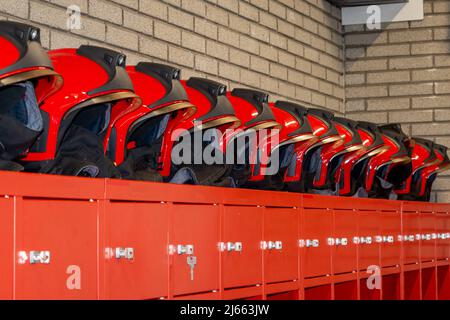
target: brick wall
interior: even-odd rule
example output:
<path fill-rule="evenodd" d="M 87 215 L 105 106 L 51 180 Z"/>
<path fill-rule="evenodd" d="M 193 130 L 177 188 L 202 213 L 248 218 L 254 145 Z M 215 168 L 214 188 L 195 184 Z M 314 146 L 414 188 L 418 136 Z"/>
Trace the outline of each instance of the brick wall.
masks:
<path fill-rule="evenodd" d="M 382 31 L 369 31 L 362 25 L 345 27 L 344 31 L 346 60 L 345 64 L 346 102 L 346 115 L 353 118 L 378 122 L 400 122 L 406 133 L 433 139 L 450 147 L 450 1 L 437 0 L 433 1 L 424 0 L 425 17 L 423 21 L 393 23 L 382 25 Z M 433 186 L 437 192 L 434 196 L 440 201 L 450 202 L 450 176 L 441 176 Z"/>
<path fill-rule="evenodd" d="M 169 62 L 182 68 L 184 78 L 195 75 L 215 79 L 229 85 L 230 88 L 246 86 L 265 90 L 272 94 L 271 99 L 280 97 L 314 106 L 323 107 L 342 112 L 344 107 L 342 34 L 339 21 L 341 12 L 324 0 L 168 0 L 162 1 L 146 0 L 0 0 L 0 18 L 4 18 L 30 22 L 41 27 L 43 44 L 47 48 L 75 47 L 84 44 L 106 45 L 126 53 L 131 64 L 141 61 Z M 82 12 L 82 29 L 69 32 L 66 28 L 66 7 L 72 4 L 78 5 Z"/>

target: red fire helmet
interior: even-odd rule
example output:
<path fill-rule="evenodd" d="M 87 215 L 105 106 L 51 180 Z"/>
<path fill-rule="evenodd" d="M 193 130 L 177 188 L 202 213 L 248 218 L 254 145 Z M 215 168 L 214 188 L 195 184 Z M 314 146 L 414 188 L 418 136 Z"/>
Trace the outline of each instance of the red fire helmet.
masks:
<path fill-rule="evenodd" d="M 164 132 L 180 122 L 186 120 L 194 114 L 196 107 L 190 103 L 186 91 L 180 81 L 180 70 L 164 64 L 142 62 L 134 66 L 128 66 L 126 69 L 132 81 L 136 94 L 142 98 L 142 105 L 137 109 L 119 117 L 113 124 L 107 138 L 108 144 L 107 153 L 110 159 L 114 161 L 119 167 L 129 156 L 134 157 L 133 161 L 139 161 L 136 157 L 146 158 L 151 157 L 152 161 L 147 169 L 157 170 L 159 158 L 163 148 L 167 150 L 167 144 L 164 140 Z"/>
<path fill-rule="evenodd" d="M 385 151 L 381 152 L 369 160 L 366 173 L 366 182 L 365 187 L 370 197 L 388 197 L 392 190 L 402 184 L 411 173 L 412 169 L 410 154 L 408 149 L 409 143 L 409 139 L 403 132 L 399 124 L 387 124 L 379 127 L 385 146 L 388 147 Z"/>
<path fill-rule="evenodd" d="M 270 96 L 267 93 L 251 89 L 237 88 L 226 94 L 240 121 L 240 125 L 235 130 L 226 132 L 224 143 L 227 158 L 234 158 L 230 175 L 234 180 L 237 186 L 252 187 L 254 186 L 252 182 L 261 180 L 265 177 L 261 174 L 262 166 L 268 159 L 269 154 L 268 150 L 270 137 L 273 133 L 272 129 L 279 129 L 280 125 L 276 120 L 268 101 Z M 242 142 L 247 141 L 247 143 Z"/>
<path fill-rule="evenodd" d="M 356 129 L 364 147 L 356 151 L 345 154 L 341 164 L 340 165 L 335 174 L 335 179 L 338 184 L 339 193 L 338 194 L 342 196 L 352 196 L 356 193 L 358 189 L 365 186 L 364 179 L 367 165 L 370 158 L 382 152 L 387 148 L 384 144 L 382 136 L 376 124 L 360 121 L 362 122 L 357 122 Z"/>
<path fill-rule="evenodd" d="M 261 163 L 258 172 L 249 178 L 254 187 L 272 190 L 282 190 L 284 187 L 284 176 L 287 169 L 294 158 L 294 152 L 295 144 L 308 143 L 309 140 L 317 141 L 317 137 L 313 133 L 305 112 L 298 108 L 296 104 L 285 101 L 278 101 L 269 105 L 275 120 L 280 126 L 278 130 L 272 129 L 271 134 L 266 136 L 266 140 L 261 143 L 268 152 L 260 152 L 268 157 L 267 161 Z"/>
<path fill-rule="evenodd" d="M 226 86 L 215 81 L 194 77 L 192 77 L 186 81 L 180 81 L 187 94 L 190 103 L 196 107 L 195 113 L 186 119 L 181 119 L 165 130 L 163 148 L 161 153 L 160 166 L 160 173 L 166 180 L 171 178 L 179 169 L 188 167 L 194 171 L 198 178 L 198 183 L 203 184 L 214 184 L 215 182 L 209 181 L 208 176 L 211 171 L 215 171 L 219 176 L 218 171 L 224 170 L 223 166 L 215 167 L 213 165 L 200 167 L 194 163 L 189 164 L 173 165 L 172 152 L 174 145 L 178 143 L 178 139 L 183 135 L 187 133 L 191 135 L 197 132 L 204 132 L 209 129 L 217 133 L 219 141 L 213 142 L 219 147 L 222 143 L 223 136 L 227 128 L 234 128 L 240 125 L 240 120 L 236 117 L 235 112 L 231 104 L 226 95 Z M 192 150 L 191 158 L 193 158 L 195 150 Z"/>
<path fill-rule="evenodd" d="M 102 121 L 101 126 L 102 134 L 107 137 L 106 132 L 112 123 L 110 119 L 117 119 L 118 115 L 133 111 L 141 105 L 141 100 L 134 92 L 133 85 L 125 69 L 126 55 L 101 47 L 83 45 L 76 49 L 63 49 L 53 50 L 48 52 L 55 69 L 64 78 L 64 85 L 58 92 L 47 98 L 41 107 L 46 119 L 43 133 L 33 147 L 31 151 L 25 159 L 30 165 L 31 170 L 38 170 L 48 161 L 53 160 L 69 127 L 82 115 L 85 121 L 95 122 Z M 108 108 L 102 107 L 108 104 Z"/>
<path fill-rule="evenodd" d="M 433 148 L 435 155 L 437 159 L 435 163 L 420 170 L 416 190 L 418 191 L 411 200 L 429 201 L 431 194 L 432 186 L 436 178 L 439 173 L 445 171 L 450 170 L 450 160 L 447 151 L 447 147 L 436 143 L 433 143 Z"/>
<path fill-rule="evenodd" d="M 54 71 L 53 66 L 45 50 L 40 45 L 40 29 L 25 24 L 8 21 L 0 21 L 0 46 L 1 50 L 0 61 L 0 169 L 19 171 L 24 169 L 16 161 L 24 157 L 43 130 L 44 122 L 40 107 L 45 99 L 50 95 L 59 90 L 63 83 L 62 78 L 58 73 Z"/>

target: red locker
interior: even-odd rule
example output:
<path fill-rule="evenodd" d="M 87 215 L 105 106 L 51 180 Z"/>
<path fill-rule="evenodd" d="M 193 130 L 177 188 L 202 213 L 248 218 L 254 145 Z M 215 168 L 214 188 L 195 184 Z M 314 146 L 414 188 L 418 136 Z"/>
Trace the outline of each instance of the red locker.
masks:
<path fill-rule="evenodd" d="M 222 238 L 221 242 L 222 250 L 222 279 L 224 288 L 234 288 L 262 284 L 262 253 L 261 246 L 263 227 L 262 228 L 263 209 L 255 206 L 223 206 L 222 231 Z"/>
<path fill-rule="evenodd" d="M 13 228 L 14 224 L 14 200 L 15 199 L 3 196 L 0 200 L 0 250 L 3 254 L 3 257 L 0 261 L 0 300 L 9 299 L 13 299 L 13 267 L 14 263 L 13 259 L 14 255 L 14 232 Z"/>
<path fill-rule="evenodd" d="M 352 239 L 357 235 L 358 211 L 354 210 L 334 210 L 334 234 L 329 241 L 331 242 L 333 254 L 333 264 L 334 274 L 348 273 L 357 270 L 357 246 Z"/>
<path fill-rule="evenodd" d="M 305 208 L 303 211 L 303 217 L 301 225 L 302 231 L 301 230 L 302 239 L 299 241 L 302 248 L 302 257 L 304 276 L 306 278 L 328 275 L 332 273 L 331 266 L 331 246 L 329 246 L 327 242 L 329 237 L 333 236 L 333 211 L 325 209 L 313 209 Z"/>
<path fill-rule="evenodd" d="M 420 217 L 421 226 L 420 231 L 420 239 L 421 261 L 423 262 L 434 261 L 436 257 L 435 244 L 436 246 L 436 215 L 432 212 L 421 212 Z"/>
<path fill-rule="evenodd" d="M 375 241 L 375 237 L 380 234 L 380 224 L 381 216 L 379 212 L 377 211 L 360 210 L 358 217 L 358 235 L 353 241 L 358 243 L 358 268 L 362 271 L 366 271 L 369 266 L 373 265 L 380 266 L 380 245 Z"/>
<path fill-rule="evenodd" d="M 219 289 L 219 257 L 220 253 L 219 246 L 219 206 L 203 204 L 174 204 L 170 210 L 170 214 L 173 220 L 171 248 L 172 259 L 170 276 L 173 295 L 177 296 L 181 295 L 212 291 Z M 193 277 L 191 277 L 191 270 L 187 260 L 190 255 L 196 258 L 196 263 L 194 268 Z"/>
<path fill-rule="evenodd" d="M 98 243 L 97 238 L 98 203 L 87 200 L 25 199 L 17 202 L 16 221 L 16 260 L 15 298 L 20 299 L 98 299 L 97 274 Z"/>
<path fill-rule="evenodd" d="M 404 211 L 402 214 L 402 223 L 403 227 L 402 232 L 402 241 L 404 256 L 404 264 L 415 264 L 419 263 L 420 259 L 420 240 L 417 238 L 420 237 L 420 214 L 415 211 Z"/>
<path fill-rule="evenodd" d="M 436 256 L 438 260 L 444 260 L 450 258 L 450 215 L 445 212 L 441 212 L 436 214 Z"/>
<path fill-rule="evenodd" d="M 264 250 L 264 275 L 266 283 L 273 283 L 298 279 L 298 256 L 299 252 L 298 247 L 298 226 L 297 222 L 299 218 L 298 214 L 299 210 L 291 208 L 264 208 L 264 233 L 262 247 Z"/>
<path fill-rule="evenodd" d="M 104 231 L 104 244 L 103 248 L 105 265 L 105 294 L 107 299 L 148 299 L 164 297 L 168 296 L 168 208 L 168 204 L 137 202 L 107 202 Z"/>
<path fill-rule="evenodd" d="M 375 241 L 379 241 L 381 245 L 381 266 L 384 267 L 395 266 L 400 265 L 401 261 L 401 241 L 398 241 L 401 234 L 401 216 L 400 212 L 396 211 L 382 211 L 379 213 L 381 219 L 380 234 L 379 238 Z"/>

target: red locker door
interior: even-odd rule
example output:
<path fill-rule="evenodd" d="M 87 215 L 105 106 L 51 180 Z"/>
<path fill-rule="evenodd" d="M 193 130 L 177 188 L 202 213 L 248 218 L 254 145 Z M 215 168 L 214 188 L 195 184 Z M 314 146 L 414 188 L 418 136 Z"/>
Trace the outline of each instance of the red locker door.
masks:
<path fill-rule="evenodd" d="M 396 211 L 381 211 L 381 227 L 380 238 L 375 240 L 381 241 L 381 266 L 386 267 L 400 265 L 401 251 L 401 242 L 398 240 L 398 236 L 401 235 L 401 214 Z"/>
<path fill-rule="evenodd" d="M 353 238 L 357 236 L 358 212 L 351 210 L 334 210 L 334 234 L 330 239 L 333 250 L 333 263 L 334 273 L 348 273 L 357 270 L 357 245 L 353 242 Z"/>
<path fill-rule="evenodd" d="M 358 242 L 358 254 L 359 258 L 358 265 L 359 270 L 366 271 L 369 266 L 373 265 L 380 266 L 380 249 L 379 244 L 375 242 L 375 237 L 379 235 L 380 227 L 380 213 L 374 210 L 373 211 L 367 210 L 360 210 L 358 217 L 358 237 L 353 240 Z"/>
<path fill-rule="evenodd" d="M 110 202 L 107 206 L 107 213 L 105 217 L 105 248 L 101 251 L 106 253 L 105 270 L 105 294 L 108 299 L 148 299 L 164 297 L 168 297 L 168 205 L 159 203 Z"/>
<path fill-rule="evenodd" d="M 420 215 L 418 212 L 408 211 L 403 212 L 402 222 L 403 226 L 402 233 L 402 240 L 404 256 L 404 264 L 417 264 L 420 259 L 420 240 L 416 237 L 420 235 Z"/>
<path fill-rule="evenodd" d="M 431 212 L 421 212 L 420 217 L 421 224 L 420 233 L 421 237 L 420 239 L 421 261 L 426 262 L 435 260 L 435 249 L 436 239 L 433 239 L 433 236 L 436 232 L 436 225 L 435 214 Z"/>
<path fill-rule="evenodd" d="M 437 259 L 442 260 L 450 257 L 449 245 L 450 241 L 450 215 L 446 213 L 438 213 L 436 216 L 436 233 L 437 237 L 436 244 L 436 253 Z"/>
<path fill-rule="evenodd" d="M 173 295 L 177 296 L 192 293 L 213 291 L 219 289 L 219 210 L 219 206 L 212 205 L 192 204 L 174 204 L 170 210 L 173 217 L 172 237 L 173 255 L 171 267 L 171 284 L 173 287 Z M 190 268 L 187 261 L 190 248 L 194 251 L 192 255 L 197 259 L 194 269 L 193 277 L 191 278 Z"/>
<path fill-rule="evenodd" d="M 224 206 L 222 222 L 222 279 L 224 288 L 230 288 L 243 287 L 262 283 L 262 249 L 261 251 L 263 209 L 258 207 L 234 206 Z"/>
<path fill-rule="evenodd" d="M 302 259 L 303 263 L 304 277 L 307 278 L 327 275 L 331 274 L 331 247 L 327 243 L 327 239 L 333 235 L 333 211 L 325 209 L 304 209 L 302 222 L 301 226 L 302 230 L 302 238 L 300 244 L 302 248 Z"/>
<path fill-rule="evenodd" d="M 80 200 L 24 199 L 18 203 L 16 214 L 16 247 L 17 253 L 15 298 L 20 299 L 98 299 L 97 277 L 97 256 L 98 250 L 97 235 L 98 203 Z"/>
<path fill-rule="evenodd" d="M 291 208 L 265 208 L 263 248 L 264 247 L 265 282 L 270 283 L 294 280 L 298 279 L 298 256 L 299 252 L 298 247 L 298 210 Z"/>
<path fill-rule="evenodd" d="M 13 262 L 14 252 L 14 202 L 12 198 L 1 197 L 0 200 L 0 252 L 2 252 L 3 257 L 0 261 L 0 300 L 13 299 L 13 268 L 14 260 Z"/>

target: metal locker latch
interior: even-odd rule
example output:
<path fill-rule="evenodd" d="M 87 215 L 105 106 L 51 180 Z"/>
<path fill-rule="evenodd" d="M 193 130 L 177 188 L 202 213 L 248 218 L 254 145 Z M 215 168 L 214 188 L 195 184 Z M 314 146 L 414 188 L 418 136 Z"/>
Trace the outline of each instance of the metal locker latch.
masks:
<path fill-rule="evenodd" d="M 335 244 L 335 239 L 333 238 L 327 238 L 327 244 L 330 246 L 334 246 Z"/>
<path fill-rule="evenodd" d="M 308 239 L 307 238 L 305 246 L 308 248 L 309 247 L 319 247 L 319 240 L 315 239 L 312 240 Z"/>
<path fill-rule="evenodd" d="M 274 241 L 268 241 L 267 244 L 267 248 L 268 250 L 272 250 L 276 248 L 276 245 Z"/>
<path fill-rule="evenodd" d="M 194 253 L 194 246 L 192 245 L 178 245 L 177 248 L 177 253 L 180 255 L 184 254 L 189 255 L 195 254 Z"/>
<path fill-rule="evenodd" d="M 425 238 L 427 241 L 431 240 L 431 234 L 427 234 L 426 233 Z"/>
<path fill-rule="evenodd" d="M 437 234 L 436 233 L 432 233 L 431 235 L 431 239 L 433 240 L 437 239 Z"/>
<path fill-rule="evenodd" d="M 376 243 L 380 243 L 383 242 L 383 237 L 381 236 L 375 236 L 375 241 Z"/>
<path fill-rule="evenodd" d="M 134 258 L 134 249 L 130 247 L 126 248 L 117 247 L 115 250 L 115 258 L 118 259 L 122 259 L 133 260 Z"/>
<path fill-rule="evenodd" d="M 409 243 L 410 242 L 414 242 L 415 240 L 416 238 L 417 240 L 417 236 L 415 239 L 414 235 L 409 235 L 408 238 Z"/>
<path fill-rule="evenodd" d="M 238 252 L 242 252 L 243 248 L 243 246 L 242 242 L 235 242 L 235 251 Z"/>
<path fill-rule="evenodd" d="M 275 241 L 275 249 L 277 250 L 281 250 L 283 246 L 282 245 L 282 241 Z"/>
<path fill-rule="evenodd" d="M 227 242 L 226 246 L 226 250 L 229 252 L 233 251 L 237 252 L 241 252 L 243 247 L 241 242 L 234 242 L 236 243 L 231 242 Z"/>
<path fill-rule="evenodd" d="M 30 251 L 29 256 L 30 265 L 31 264 L 49 264 L 50 262 L 50 251 Z"/>
<path fill-rule="evenodd" d="M 356 244 L 360 244 L 360 238 L 358 237 L 353 237 L 353 243 Z"/>

